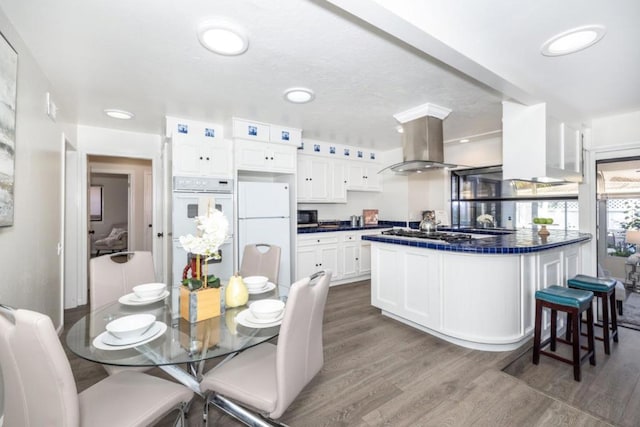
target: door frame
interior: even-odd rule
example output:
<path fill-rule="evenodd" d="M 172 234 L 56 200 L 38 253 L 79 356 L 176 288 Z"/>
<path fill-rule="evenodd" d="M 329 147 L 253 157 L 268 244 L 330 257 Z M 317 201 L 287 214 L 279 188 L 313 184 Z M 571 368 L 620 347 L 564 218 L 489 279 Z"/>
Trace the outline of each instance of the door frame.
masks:
<path fill-rule="evenodd" d="M 591 233 L 594 236 L 588 244 L 584 245 L 584 249 L 582 260 L 582 270 L 585 274 L 597 276 L 597 239 L 595 238 L 597 234 L 597 191 L 596 162 L 600 160 L 614 160 L 640 156 L 640 148 L 637 141 L 632 143 L 628 143 L 592 148 L 584 151 L 584 181 L 579 187 L 579 204 L 581 212 L 586 212 L 586 214 L 580 216 L 580 230 Z"/>

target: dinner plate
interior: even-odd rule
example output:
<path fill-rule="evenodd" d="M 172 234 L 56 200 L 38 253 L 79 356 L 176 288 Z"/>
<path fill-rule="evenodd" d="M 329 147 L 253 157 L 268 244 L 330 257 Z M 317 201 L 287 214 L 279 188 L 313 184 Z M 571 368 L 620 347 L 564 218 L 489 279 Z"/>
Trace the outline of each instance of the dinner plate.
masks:
<path fill-rule="evenodd" d="M 131 348 L 142 345 L 154 340 L 164 334 L 167 329 L 167 326 L 164 322 L 156 321 L 153 327 L 146 333 L 140 336 L 140 340 L 123 344 L 123 340 L 118 339 L 106 331 L 97 336 L 93 341 L 93 346 L 98 349 L 105 350 L 119 350 Z"/>
<path fill-rule="evenodd" d="M 276 286 L 273 282 L 268 282 L 263 288 L 255 290 L 248 290 L 248 293 L 252 295 L 265 293 L 266 292 L 274 290 Z"/>
<path fill-rule="evenodd" d="M 145 305 L 157 302 L 162 300 L 169 296 L 170 292 L 166 289 L 163 293 L 156 297 L 148 299 L 141 299 L 136 296 L 135 293 L 130 293 L 123 296 L 118 299 L 119 302 L 124 305 L 136 306 Z"/>
<path fill-rule="evenodd" d="M 279 316 L 275 319 L 266 322 L 260 319 L 256 319 L 251 313 L 249 309 L 245 309 L 236 315 L 236 321 L 240 324 L 246 327 L 255 328 L 266 328 L 280 325 L 284 316 L 284 312 Z"/>

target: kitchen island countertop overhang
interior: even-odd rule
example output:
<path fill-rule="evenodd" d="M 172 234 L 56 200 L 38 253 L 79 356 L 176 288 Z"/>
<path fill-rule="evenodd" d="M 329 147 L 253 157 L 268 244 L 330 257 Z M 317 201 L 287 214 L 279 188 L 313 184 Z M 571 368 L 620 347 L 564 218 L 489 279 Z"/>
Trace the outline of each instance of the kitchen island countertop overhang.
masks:
<path fill-rule="evenodd" d="M 428 240 L 382 235 L 371 235 L 361 237 L 372 242 L 371 304 L 381 309 L 382 314 L 454 343 L 470 348 L 491 351 L 506 351 L 521 347 L 533 334 L 535 291 L 554 284 L 565 285 L 567 279 L 580 272 L 582 246 L 592 238 L 590 234 L 573 231 L 555 230 L 545 239 L 537 235 L 537 230 L 520 230 L 510 234 L 493 235 L 460 243 L 445 243 Z M 550 325 L 544 321 L 546 334 Z M 563 322 L 559 322 L 559 329 L 564 327 Z"/>

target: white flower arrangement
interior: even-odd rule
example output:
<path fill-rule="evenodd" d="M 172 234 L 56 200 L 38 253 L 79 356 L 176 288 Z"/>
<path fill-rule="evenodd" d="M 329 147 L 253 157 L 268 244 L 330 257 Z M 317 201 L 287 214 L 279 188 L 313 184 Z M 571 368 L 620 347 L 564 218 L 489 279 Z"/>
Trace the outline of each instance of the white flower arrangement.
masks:
<path fill-rule="evenodd" d="M 179 241 L 183 248 L 189 252 L 198 255 L 205 256 L 206 260 L 213 259 L 220 259 L 219 248 L 228 237 L 229 222 L 222 212 L 209 206 L 207 215 L 203 216 L 197 216 L 195 219 L 196 227 L 198 231 L 198 236 L 194 236 L 190 234 L 186 236 L 180 236 Z"/>
<path fill-rule="evenodd" d="M 494 218 L 492 215 L 488 214 L 483 214 L 477 217 L 477 222 L 485 224 L 494 224 Z"/>

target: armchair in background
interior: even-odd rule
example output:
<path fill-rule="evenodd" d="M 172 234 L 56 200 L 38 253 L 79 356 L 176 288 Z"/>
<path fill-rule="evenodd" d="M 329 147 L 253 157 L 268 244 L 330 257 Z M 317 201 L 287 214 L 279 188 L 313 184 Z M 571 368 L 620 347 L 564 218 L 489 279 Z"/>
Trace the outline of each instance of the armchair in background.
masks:
<path fill-rule="evenodd" d="M 101 251 L 119 252 L 127 249 L 128 245 L 128 237 L 127 226 L 126 222 L 121 224 L 115 224 L 112 228 L 110 234 L 106 237 L 99 239 L 94 242 L 94 248 L 96 251 L 96 256 L 99 256 Z"/>

